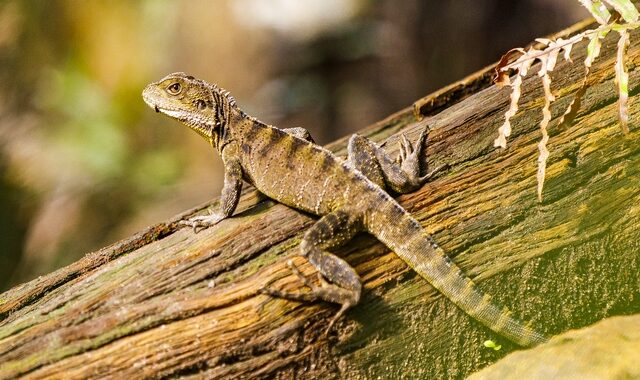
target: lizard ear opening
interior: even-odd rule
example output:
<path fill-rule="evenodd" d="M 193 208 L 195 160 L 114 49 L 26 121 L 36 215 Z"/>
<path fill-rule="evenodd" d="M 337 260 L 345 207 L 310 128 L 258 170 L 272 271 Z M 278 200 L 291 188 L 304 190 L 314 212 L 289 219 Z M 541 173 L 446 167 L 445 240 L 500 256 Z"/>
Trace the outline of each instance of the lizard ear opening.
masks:
<path fill-rule="evenodd" d="M 199 100 L 196 101 L 196 108 L 201 111 L 205 109 L 206 108 L 206 104 L 205 101 L 199 99 Z"/>
<path fill-rule="evenodd" d="M 167 92 L 172 95 L 177 95 L 181 92 L 182 88 L 181 84 L 179 82 L 175 82 L 173 83 L 167 87 Z"/>

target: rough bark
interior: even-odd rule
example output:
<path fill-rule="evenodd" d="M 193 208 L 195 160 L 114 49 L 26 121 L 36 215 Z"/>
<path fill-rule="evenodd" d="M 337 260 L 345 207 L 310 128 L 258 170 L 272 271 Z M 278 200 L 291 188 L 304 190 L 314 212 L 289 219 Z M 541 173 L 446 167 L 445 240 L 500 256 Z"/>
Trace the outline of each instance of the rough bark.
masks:
<path fill-rule="evenodd" d="M 254 189 L 246 189 L 235 217 L 195 235 L 191 229 L 176 229 L 176 220 L 206 208 L 202 206 L 93 254 L 67 267 L 10 290 L 0 296 L 0 378 L 91 377 L 324 378 L 446 378 L 466 376 L 517 348 L 472 320 L 411 271 L 400 259 L 370 236 L 360 235 L 338 253 L 356 267 L 366 285 L 362 303 L 346 315 L 326 339 L 321 335 L 337 307 L 323 303 L 301 304 L 256 294 L 264 283 L 291 290 L 300 289 L 300 281 L 286 268 L 286 261 L 297 254 L 297 242 L 314 218 L 261 197 Z M 638 117 L 637 91 L 640 33 L 632 33 L 629 52 L 631 135 L 623 136 L 618 125 L 614 79 L 615 41 L 611 32 L 592 71 L 591 83 L 573 126 L 558 128 L 557 122 L 580 83 L 586 44 L 573 47 L 574 64 L 562 62 L 552 74 L 552 87 L 558 99 L 552 106 L 550 155 L 542 203 L 537 202 L 535 175 L 543 90 L 536 75 L 526 78 L 519 112 L 513 120 L 514 132 L 505 151 L 491 147 L 509 100 L 509 91 L 490 85 L 486 70 L 416 103 L 421 120 L 416 120 L 410 107 L 362 132 L 395 152 L 400 130 L 414 140 L 425 126 L 432 128 L 427 156 L 431 167 L 447 164 L 449 169 L 419 190 L 398 198 L 455 260 L 486 292 L 549 335 L 591 324 L 608 316 L 640 312 L 639 258 L 640 146 L 634 122 Z M 481 343 L 488 338 L 503 344 L 501 351 L 488 350 Z M 343 154 L 346 138 L 329 146 Z M 296 258 L 307 275 L 314 276 L 310 266 Z"/>

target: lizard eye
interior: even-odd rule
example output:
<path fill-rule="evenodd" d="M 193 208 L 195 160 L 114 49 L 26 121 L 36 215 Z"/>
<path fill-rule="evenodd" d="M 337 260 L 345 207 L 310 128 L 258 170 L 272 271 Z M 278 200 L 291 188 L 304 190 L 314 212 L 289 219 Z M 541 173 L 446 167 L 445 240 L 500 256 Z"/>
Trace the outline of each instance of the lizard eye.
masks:
<path fill-rule="evenodd" d="M 205 101 L 201 100 L 197 100 L 196 103 L 196 108 L 201 111 L 202 109 L 203 111 L 206 107 L 206 105 Z"/>
<path fill-rule="evenodd" d="M 181 92 L 182 88 L 180 84 L 181 83 L 176 82 L 167 87 L 167 91 L 171 94 L 173 95 L 177 95 Z"/>

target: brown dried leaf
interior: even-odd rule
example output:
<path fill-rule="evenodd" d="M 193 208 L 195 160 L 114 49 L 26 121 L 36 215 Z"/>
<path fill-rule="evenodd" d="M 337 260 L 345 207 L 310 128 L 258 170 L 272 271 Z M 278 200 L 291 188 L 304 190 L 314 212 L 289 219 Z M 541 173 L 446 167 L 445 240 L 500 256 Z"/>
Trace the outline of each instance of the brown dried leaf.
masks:
<path fill-rule="evenodd" d="M 535 61 L 540 61 L 541 65 L 537 75 L 541 77 L 545 91 L 545 99 L 546 105 L 543 111 L 543 120 L 540 127 L 543 132 L 543 140 L 540 145 L 539 174 L 539 198 L 541 196 L 548 153 L 546 149 L 546 140 L 548 140 L 546 129 L 550 119 L 549 105 L 556 99 L 550 90 L 551 77 L 547 74 L 555 69 L 560 52 L 564 52 L 564 59 L 571 62 L 570 56 L 573 45 L 588 36 L 590 40 L 588 47 L 587 57 L 585 61 L 585 74 L 582 85 L 560 120 L 561 124 L 572 122 L 578 112 L 581 102 L 581 98 L 587 90 L 587 77 L 590 71 L 590 66 L 599 54 L 602 40 L 611 28 L 608 24 L 593 30 L 589 30 L 566 39 L 560 38 L 554 41 L 544 38 L 537 39 L 538 43 L 547 46 L 542 50 L 531 47 L 526 52 L 522 49 L 513 49 L 503 55 L 495 70 L 494 82 L 499 86 L 510 85 L 512 89 L 510 105 L 505 115 L 505 121 L 499 129 L 498 137 L 494 141 L 494 146 L 506 148 L 506 138 L 511 134 L 511 125 L 510 120 L 516 113 L 518 109 L 518 102 L 521 95 L 521 88 L 522 78 L 526 76 L 528 71 Z M 517 72 L 514 82 L 511 83 L 508 73 L 512 69 Z"/>
<path fill-rule="evenodd" d="M 587 56 L 584 63 L 585 67 L 584 75 L 582 81 L 581 87 L 576 92 L 573 99 L 562 116 L 559 121 L 559 125 L 566 127 L 572 124 L 581 106 L 581 100 L 589 86 L 588 81 L 588 76 L 590 72 L 591 65 L 595 59 L 599 54 L 601 42 L 601 38 L 604 38 L 608 32 L 607 30 L 603 31 L 597 29 L 584 32 L 580 40 L 586 36 L 589 36 L 590 41 L 587 50 Z"/>
<path fill-rule="evenodd" d="M 545 70 L 544 75 L 541 76 L 545 97 L 545 103 L 542 110 L 543 117 L 540 123 L 540 127 L 542 135 L 542 138 L 538 145 L 539 153 L 538 159 L 537 182 L 537 194 L 540 201 L 542 200 L 542 193 L 546 172 L 546 163 L 549 156 L 549 152 L 546 146 L 549 139 L 547 128 L 551 118 L 550 105 L 555 99 L 555 97 L 550 90 L 551 79 Z"/>
<path fill-rule="evenodd" d="M 585 68 L 581 86 L 576 92 L 573 99 L 567 108 L 559 121 L 559 125 L 566 127 L 572 124 L 581 106 L 581 100 L 589 86 L 588 81 L 588 77 L 592 63 L 599 54 L 602 38 L 607 35 L 608 30 L 597 30 L 589 30 L 584 32 L 580 35 L 580 39 L 577 39 L 576 42 L 581 40 L 587 36 L 590 40 L 587 50 L 587 56 L 584 63 Z M 571 44 L 566 46 L 570 48 Z"/>
<path fill-rule="evenodd" d="M 536 60 L 540 60 L 541 57 L 547 56 L 552 54 L 557 56 L 561 50 L 563 50 L 565 59 L 570 61 L 570 53 L 574 44 L 584 39 L 587 35 L 591 35 L 608 27 L 607 26 L 594 30 L 588 30 L 565 40 L 561 38 L 555 41 L 544 39 L 539 39 L 541 43 L 549 44 L 546 48 L 542 50 L 531 48 L 526 52 L 520 48 L 511 50 L 504 55 L 495 69 L 496 75 L 494 79 L 498 79 L 503 74 L 500 74 L 512 69 L 519 70 L 524 62 L 528 62 L 527 68 Z M 512 58 L 517 55 L 519 56 L 516 60 Z M 520 73 L 526 76 L 526 71 Z"/>
<path fill-rule="evenodd" d="M 540 55 L 544 56 L 541 51 L 533 48 L 530 48 L 527 52 L 514 63 L 518 63 L 518 71 L 521 76 L 526 76 L 530 67 L 531 67 L 536 59 L 540 60 Z"/>
<path fill-rule="evenodd" d="M 629 118 L 628 111 L 628 86 L 629 74 L 628 74 L 625 62 L 627 49 L 629 44 L 629 35 L 626 29 L 618 30 L 620 37 L 617 47 L 617 56 L 615 66 L 615 81 L 618 87 L 619 97 L 618 106 L 619 104 L 619 119 L 621 128 L 624 134 L 629 134 L 628 123 Z"/>
<path fill-rule="evenodd" d="M 535 38 L 535 42 L 536 41 L 546 46 L 550 46 L 549 45 L 552 41 L 552 40 L 545 38 Z"/>
<path fill-rule="evenodd" d="M 502 56 L 500 60 L 494 69 L 494 75 L 493 82 L 497 85 L 501 87 L 505 85 L 509 85 L 510 83 L 508 72 L 510 68 L 504 68 L 526 52 L 520 48 L 515 48 L 510 50 Z"/>
<path fill-rule="evenodd" d="M 541 64 L 540 68 L 537 74 L 541 78 L 547 75 L 547 68 L 548 56 L 542 56 L 538 58 L 540 60 Z"/>
<path fill-rule="evenodd" d="M 570 57 L 571 51 L 573 46 L 573 42 L 562 47 L 562 49 L 564 52 L 564 59 L 567 61 L 572 63 L 573 62 Z M 581 37 L 580 40 L 582 39 Z"/>
<path fill-rule="evenodd" d="M 566 127 L 571 125 L 577 114 L 580 108 L 581 104 L 581 100 L 589 86 L 588 87 L 587 81 L 588 69 L 585 69 L 586 73 L 583 79 L 583 82 L 581 86 L 574 95 L 574 97 L 570 103 L 562 116 L 559 121 L 559 125 Z"/>
<path fill-rule="evenodd" d="M 505 121 L 498 131 L 499 133 L 498 137 L 494 141 L 494 147 L 499 147 L 506 148 L 506 139 L 511 133 L 511 128 L 510 119 L 517 113 L 518 107 L 518 103 L 521 93 L 521 87 L 523 76 L 517 74 L 515 78 L 511 84 L 512 90 L 510 97 L 510 104 L 509 108 L 505 114 Z"/>
<path fill-rule="evenodd" d="M 560 51 L 560 49 L 554 49 L 549 52 L 548 58 L 546 64 L 546 70 L 549 71 L 553 71 L 557 62 L 557 58 Z"/>

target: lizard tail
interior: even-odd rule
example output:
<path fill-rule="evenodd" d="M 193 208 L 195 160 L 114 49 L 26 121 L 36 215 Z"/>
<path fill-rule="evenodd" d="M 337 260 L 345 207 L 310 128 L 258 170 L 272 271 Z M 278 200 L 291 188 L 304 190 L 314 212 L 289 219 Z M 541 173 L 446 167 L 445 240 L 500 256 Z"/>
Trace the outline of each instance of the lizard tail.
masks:
<path fill-rule="evenodd" d="M 445 253 L 427 234 L 416 220 L 412 217 L 393 200 L 389 199 L 391 201 L 379 206 L 374 218 L 367 222 L 367 229 L 405 261 L 422 277 L 428 281 L 438 290 L 465 312 L 495 332 L 525 347 L 533 346 L 548 341 L 546 337 L 514 318 L 509 310 L 500 306 L 491 300 L 491 296 L 483 294 L 474 282 L 462 272 L 460 268 L 453 263 Z"/>

